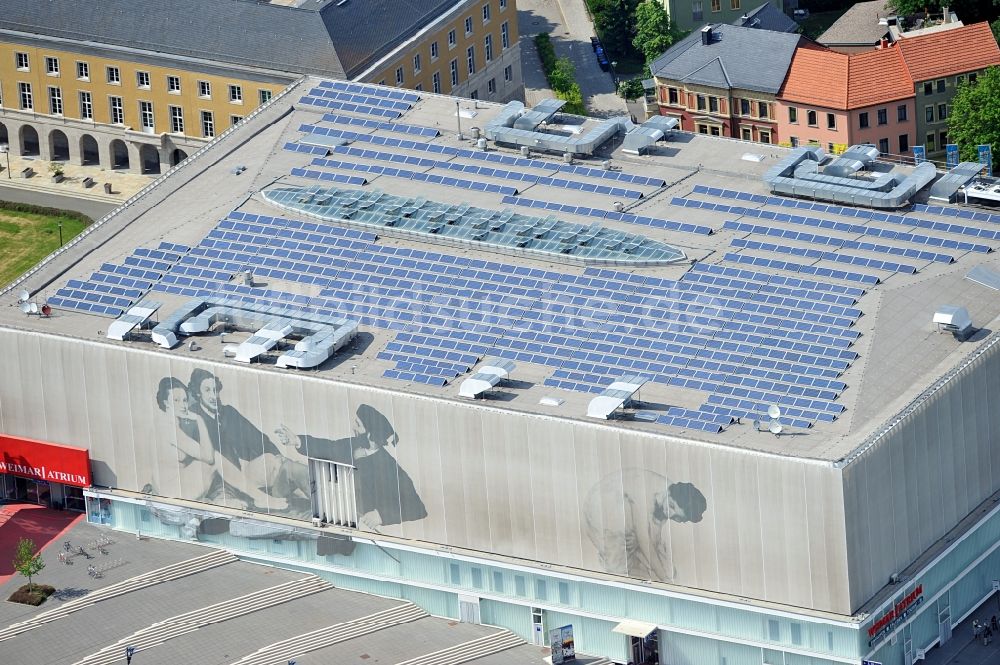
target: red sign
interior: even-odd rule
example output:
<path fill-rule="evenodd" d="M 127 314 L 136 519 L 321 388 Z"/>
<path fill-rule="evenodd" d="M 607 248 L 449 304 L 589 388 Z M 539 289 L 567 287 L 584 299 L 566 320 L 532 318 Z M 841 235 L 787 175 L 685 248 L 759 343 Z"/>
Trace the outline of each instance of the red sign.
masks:
<path fill-rule="evenodd" d="M 897 620 L 905 617 L 908 609 L 922 596 L 922 585 L 918 585 L 913 591 L 908 594 L 884 615 L 873 624 L 868 630 L 869 637 L 874 637 L 883 630 L 888 628 Z"/>
<path fill-rule="evenodd" d="M 0 473 L 8 473 L 22 477 L 83 487 L 89 487 L 91 483 L 89 453 L 86 449 L 0 434 Z"/>

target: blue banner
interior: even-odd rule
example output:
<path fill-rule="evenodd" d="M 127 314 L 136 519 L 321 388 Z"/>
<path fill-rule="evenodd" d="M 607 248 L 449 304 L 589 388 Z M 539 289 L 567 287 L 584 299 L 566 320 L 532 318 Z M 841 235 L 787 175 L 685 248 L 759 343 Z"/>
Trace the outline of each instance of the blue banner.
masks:
<path fill-rule="evenodd" d="M 978 150 L 979 162 L 984 166 L 984 170 L 980 173 L 985 176 L 992 176 L 992 168 L 991 145 L 985 144 L 987 145 L 979 145 Z"/>
<path fill-rule="evenodd" d="M 925 146 L 921 145 L 916 145 L 911 149 L 913 149 L 914 159 L 915 164 L 919 164 L 926 161 L 926 150 Z"/>
<path fill-rule="evenodd" d="M 946 144 L 946 164 L 949 169 L 957 166 L 959 162 L 959 152 L 957 144 Z"/>

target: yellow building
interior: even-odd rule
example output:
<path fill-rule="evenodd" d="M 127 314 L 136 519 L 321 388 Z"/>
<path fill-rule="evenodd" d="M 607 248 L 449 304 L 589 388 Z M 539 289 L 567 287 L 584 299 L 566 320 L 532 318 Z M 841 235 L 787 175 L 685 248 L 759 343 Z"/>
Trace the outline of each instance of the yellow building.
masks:
<path fill-rule="evenodd" d="M 69 0 L 50 0 L 44 13 L 31 0 L 5 0 L 0 17 L 0 143 L 8 143 L 12 154 L 152 174 L 177 163 L 268 101 L 301 75 L 314 74 L 504 102 L 522 96 L 515 0 L 410 1 L 404 4 L 390 0 L 275 0 L 271 4 L 245 0 L 177 0 L 169 4 L 104 0 L 96 7 Z"/>

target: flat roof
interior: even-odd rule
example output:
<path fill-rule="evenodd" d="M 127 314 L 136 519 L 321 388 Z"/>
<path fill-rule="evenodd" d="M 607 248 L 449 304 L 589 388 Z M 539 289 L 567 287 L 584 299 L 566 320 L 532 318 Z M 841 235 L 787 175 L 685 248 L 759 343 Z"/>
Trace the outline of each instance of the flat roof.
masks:
<path fill-rule="evenodd" d="M 51 319 L 25 315 L 15 306 L 0 308 L 0 325 L 161 353 L 191 355 L 185 345 L 169 351 L 143 341 L 112 342 L 102 336 L 111 318 L 63 306 L 79 297 L 159 300 L 161 321 L 195 294 L 239 297 L 285 306 L 308 307 L 359 320 L 359 338 L 308 376 L 458 401 L 460 385 L 488 355 L 514 360 L 518 367 L 483 406 L 605 424 L 586 415 L 588 402 L 620 376 L 649 375 L 627 418 L 606 422 L 608 426 L 828 463 L 842 460 L 939 377 L 982 345 L 1000 312 L 1000 298 L 964 276 L 974 266 L 996 267 L 997 217 L 968 209 L 921 206 L 889 214 L 770 196 L 760 176 L 788 151 L 778 147 L 678 132 L 640 157 L 620 152 L 620 137 L 589 160 L 568 164 L 559 156 L 532 154 L 528 163 L 519 151 L 491 144 L 482 152 L 470 135 L 500 112 L 500 105 L 367 86 L 367 96 L 408 95 L 397 119 L 317 106 L 308 101 L 336 83 L 309 78 L 183 165 L 4 293 L 11 306 L 22 288 L 56 305 Z M 638 234 L 682 250 L 689 261 L 676 265 L 594 266 L 503 253 L 477 242 L 439 243 L 432 236 L 396 234 L 296 215 L 267 203 L 259 191 L 274 185 L 372 190 L 434 202 L 529 214 Z M 939 305 L 966 306 L 980 332 L 964 343 L 937 331 L 931 320 Z M 316 152 L 301 140 L 319 128 L 337 131 L 346 144 Z M 218 336 L 198 336 L 201 358 L 227 363 Z M 598 121 L 558 116 L 549 131 L 582 132 Z M 104 288 L 120 276 L 154 285 L 115 295 Z M 769 434 L 766 409 L 776 403 L 782 410 L 783 435 Z M 254 269 L 256 287 L 239 284 L 243 266 Z M 642 195 L 633 199 L 598 188 L 604 184 Z M 457 137 L 456 100 L 461 105 L 463 140 Z M 291 372 L 263 362 L 261 371 Z M 156 259 L 149 250 L 176 255 Z"/>

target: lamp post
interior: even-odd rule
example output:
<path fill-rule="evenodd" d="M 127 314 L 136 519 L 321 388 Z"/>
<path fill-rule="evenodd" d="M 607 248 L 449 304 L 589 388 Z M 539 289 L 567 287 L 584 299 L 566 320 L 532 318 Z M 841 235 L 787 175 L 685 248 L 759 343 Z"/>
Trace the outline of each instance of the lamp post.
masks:
<path fill-rule="evenodd" d="M 62 232 L 63 228 L 63 224 L 62 221 L 58 221 L 59 242 L 59 246 L 62 247 L 63 245 L 63 236 Z"/>
<path fill-rule="evenodd" d="M 460 102 L 456 100 L 456 117 L 458 129 L 458 140 L 461 141 L 465 139 L 462 133 L 461 125 Z"/>
<path fill-rule="evenodd" d="M 0 153 L 6 154 L 6 165 L 8 177 L 9 179 L 13 179 L 12 178 L 10 170 L 9 151 L 9 144 L 5 143 L 0 144 Z"/>
<path fill-rule="evenodd" d="M 613 81 L 617 92 L 618 83 L 618 79 L 616 69 L 617 61 L 612 61 L 610 62 Z"/>

